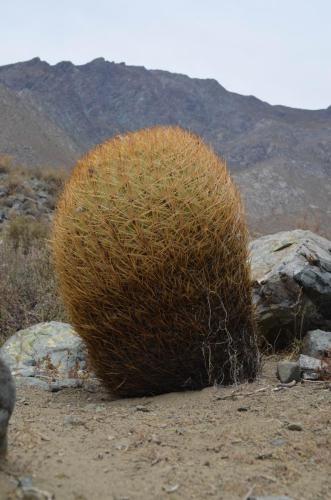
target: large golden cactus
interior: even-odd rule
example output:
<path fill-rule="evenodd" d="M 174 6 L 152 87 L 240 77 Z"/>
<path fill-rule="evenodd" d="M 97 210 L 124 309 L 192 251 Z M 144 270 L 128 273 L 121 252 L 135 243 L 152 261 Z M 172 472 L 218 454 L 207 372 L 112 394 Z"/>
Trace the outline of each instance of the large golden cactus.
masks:
<path fill-rule="evenodd" d="M 111 392 L 120 395 L 144 395 L 191 388 L 199 388 L 216 383 L 229 383 L 255 378 L 258 364 L 251 296 L 249 269 L 247 258 L 247 231 L 240 198 L 224 164 L 200 138 L 177 127 L 159 127 L 118 136 L 91 151 L 76 166 L 60 201 L 55 219 L 53 240 L 55 260 L 62 295 L 75 329 L 86 343 L 93 368 Z"/>

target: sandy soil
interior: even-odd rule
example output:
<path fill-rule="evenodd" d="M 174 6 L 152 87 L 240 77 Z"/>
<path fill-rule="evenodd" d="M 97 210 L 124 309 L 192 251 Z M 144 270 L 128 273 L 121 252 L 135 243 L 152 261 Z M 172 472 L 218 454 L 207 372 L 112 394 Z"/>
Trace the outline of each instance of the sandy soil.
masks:
<path fill-rule="evenodd" d="M 10 447 L 7 459 L 0 467 L 0 500 L 16 498 L 17 479 L 31 474 L 34 486 L 52 492 L 57 500 L 192 499 L 246 499 L 250 494 L 271 495 L 288 495 L 297 500 L 325 500 L 331 497 L 331 392 L 328 384 L 309 383 L 299 384 L 292 388 L 276 391 L 275 360 L 268 360 L 261 378 L 253 384 L 218 389 L 210 388 L 197 392 L 173 393 L 151 398 L 112 400 L 101 390 L 94 394 L 81 390 L 67 390 L 56 393 L 49 393 L 30 388 L 18 390 L 18 402 L 10 427 Z M 299 424 L 298 430 L 290 430 L 293 423 Z"/>

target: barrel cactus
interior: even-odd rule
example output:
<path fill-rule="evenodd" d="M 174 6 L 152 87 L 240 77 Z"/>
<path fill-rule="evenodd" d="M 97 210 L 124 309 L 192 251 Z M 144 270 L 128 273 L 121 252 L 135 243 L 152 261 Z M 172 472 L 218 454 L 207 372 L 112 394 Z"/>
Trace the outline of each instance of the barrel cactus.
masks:
<path fill-rule="evenodd" d="M 156 127 L 118 136 L 95 148 L 78 162 L 60 200 L 54 222 L 53 241 L 55 264 L 59 279 L 61 293 L 73 325 L 86 344 L 93 369 L 111 393 L 121 396 L 149 395 L 171 391 L 200 388 L 217 383 L 230 383 L 254 379 L 258 368 L 254 315 L 251 299 L 250 275 L 247 251 L 247 229 L 239 194 L 228 174 L 225 164 L 200 138 L 177 127 Z"/>

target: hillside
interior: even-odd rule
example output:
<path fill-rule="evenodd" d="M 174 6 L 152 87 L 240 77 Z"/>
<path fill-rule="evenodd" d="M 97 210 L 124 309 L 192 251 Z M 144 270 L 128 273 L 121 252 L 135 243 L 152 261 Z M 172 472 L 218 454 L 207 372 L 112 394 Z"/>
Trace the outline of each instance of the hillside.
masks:
<path fill-rule="evenodd" d="M 35 107 L 30 105 L 24 97 L 4 86 L 0 83 L 0 150 L 1 154 L 7 154 L 14 157 L 23 163 L 32 165 L 39 164 L 44 164 L 63 165 L 72 163 L 78 152 L 64 131 L 42 113 Z"/>
<path fill-rule="evenodd" d="M 29 61 L 0 67 L 0 153 L 7 153 L 26 164 L 72 165 L 74 159 L 94 145 L 117 133 L 157 124 L 178 124 L 202 135 L 228 162 L 243 191 L 252 223 L 257 228 L 267 226 L 268 230 L 289 227 L 300 217 L 327 224 L 331 216 L 328 205 L 331 193 L 331 108 L 315 111 L 294 109 L 282 106 L 272 106 L 251 96 L 243 96 L 228 91 L 214 80 L 190 78 L 184 75 L 108 62 L 101 58 L 79 66 L 65 61 L 52 66 L 37 57 Z"/>

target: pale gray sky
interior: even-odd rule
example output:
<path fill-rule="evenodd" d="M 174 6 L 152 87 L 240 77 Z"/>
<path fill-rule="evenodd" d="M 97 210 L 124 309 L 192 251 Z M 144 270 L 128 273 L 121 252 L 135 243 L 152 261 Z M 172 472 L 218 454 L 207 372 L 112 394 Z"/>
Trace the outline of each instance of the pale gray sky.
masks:
<path fill-rule="evenodd" d="M 62 60 L 70 60 L 78 65 L 100 56 L 108 60 L 183 73 L 193 77 L 214 78 L 229 90 L 247 95 L 251 94 L 271 103 L 315 109 L 328 107 L 331 103 L 331 0 L 105 0 L 0 0 L 1 29 L 0 34 L 0 65 L 26 60 L 37 56 L 53 64 Z"/>

